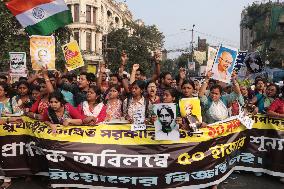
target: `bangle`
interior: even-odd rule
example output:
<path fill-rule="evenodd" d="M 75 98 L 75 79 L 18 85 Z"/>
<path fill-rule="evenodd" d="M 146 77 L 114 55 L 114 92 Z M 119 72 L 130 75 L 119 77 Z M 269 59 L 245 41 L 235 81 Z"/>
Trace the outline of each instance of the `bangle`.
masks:
<path fill-rule="evenodd" d="M 50 79 L 45 79 L 45 81 L 50 81 Z"/>

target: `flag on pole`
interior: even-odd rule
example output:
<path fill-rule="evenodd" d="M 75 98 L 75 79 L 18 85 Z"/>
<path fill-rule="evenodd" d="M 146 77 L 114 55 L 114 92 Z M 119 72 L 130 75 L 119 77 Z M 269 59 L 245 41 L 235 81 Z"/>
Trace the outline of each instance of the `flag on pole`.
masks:
<path fill-rule="evenodd" d="M 25 1 L 21 0 L 12 0 L 6 3 L 6 5 L 8 8 L 28 33 L 30 35 L 48 35 L 57 29 L 66 25 L 72 22 L 72 17 L 71 12 L 63 0 L 29 0 Z"/>

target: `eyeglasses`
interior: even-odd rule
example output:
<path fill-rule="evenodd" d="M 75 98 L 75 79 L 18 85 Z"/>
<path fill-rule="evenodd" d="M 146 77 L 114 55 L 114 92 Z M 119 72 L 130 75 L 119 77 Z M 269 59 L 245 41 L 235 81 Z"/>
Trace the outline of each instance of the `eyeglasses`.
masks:
<path fill-rule="evenodd" d="M 227 60 L 225 60 L 221 57 L 219 58 L 228 64 L 232 64 L 233 63 Z"/>

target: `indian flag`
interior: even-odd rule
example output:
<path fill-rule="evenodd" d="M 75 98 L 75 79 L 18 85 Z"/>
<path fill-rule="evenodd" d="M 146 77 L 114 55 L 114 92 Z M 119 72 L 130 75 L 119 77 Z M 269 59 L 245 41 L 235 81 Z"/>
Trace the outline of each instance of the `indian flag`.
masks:
<path fill-rule="evenodd" d="M 71 12 L 63 0 L 12 0 L 6 3 L 6 5 L 8 8 L 17 19 L 20 23 L 30 35 L 48 35 L 57 29 L 66 25 L 72 22 L 72 17 Z"/>

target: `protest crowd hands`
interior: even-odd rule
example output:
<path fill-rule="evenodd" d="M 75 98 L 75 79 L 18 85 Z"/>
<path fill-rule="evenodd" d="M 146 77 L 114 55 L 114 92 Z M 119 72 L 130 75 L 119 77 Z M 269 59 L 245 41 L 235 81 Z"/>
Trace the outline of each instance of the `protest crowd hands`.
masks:
<path fill-rule="evenodd" d="M 133 64 L 133 71 L 137 71 L 139 68 L 139 64 Z"/>

